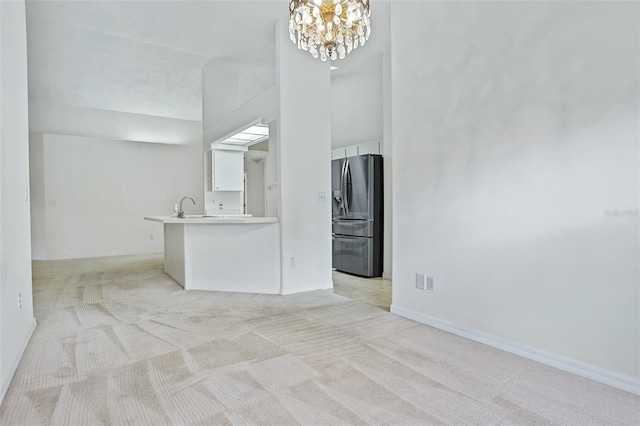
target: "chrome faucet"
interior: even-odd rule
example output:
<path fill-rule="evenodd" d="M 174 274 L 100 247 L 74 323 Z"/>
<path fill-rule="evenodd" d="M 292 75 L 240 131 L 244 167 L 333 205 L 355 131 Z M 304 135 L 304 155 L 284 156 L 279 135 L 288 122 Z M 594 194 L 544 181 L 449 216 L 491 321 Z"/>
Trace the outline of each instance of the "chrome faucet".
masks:
<path fill-rule="evenodd" d="M 192 197 L 186 196 L 180 200 L 179 206 L 179 210 L 178 217 L 180 218 L 184 218 L 184 212 L 182 208 L 182 203 L 185 199 L 189 199 L 193 202 L 194 206 L 196 204 L 194 199 Z"/>

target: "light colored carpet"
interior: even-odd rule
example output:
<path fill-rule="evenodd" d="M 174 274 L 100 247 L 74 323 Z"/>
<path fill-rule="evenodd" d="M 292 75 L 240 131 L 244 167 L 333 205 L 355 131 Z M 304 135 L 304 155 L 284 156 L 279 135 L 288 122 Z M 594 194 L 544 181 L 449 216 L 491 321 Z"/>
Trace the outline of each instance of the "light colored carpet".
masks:
<path fill-rule="evenodd" d="M 394 316 L 384 310 L 325 291 L 286 296 L 185 291 L 163 273 L 162 259 L 157 256 L 131 256 L 67 261 L 34 262 L 34 299 L 36 316 L 39 323 L 0 411 L 1 425 L 151 425 L 176 424 L 224 425 L 228 424 L 303 425 L 375 424 L 404 425 L 449 424 L 453 425 L 640 424 L 639 397 L 558 370 Z"/>

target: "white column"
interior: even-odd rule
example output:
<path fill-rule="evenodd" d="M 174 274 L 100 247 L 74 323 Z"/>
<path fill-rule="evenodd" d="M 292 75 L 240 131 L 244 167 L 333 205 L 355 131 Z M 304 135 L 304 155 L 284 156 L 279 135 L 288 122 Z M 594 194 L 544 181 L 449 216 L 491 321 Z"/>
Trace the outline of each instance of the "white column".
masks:
<path fill-rule="evenodd" d="M 277 81 L 279 93 L 279 106 L 277 126 L 279 160 L 281 237 L 282 257 L 282 293 L 286 294 L 332 287 L 331 274 L 331 245 L 330 170 L 331 148 L 330 89 L 330 63 L 314 59 L 309 53 L 299 50 L 289 39 L 288 22 L 282 20 L 277 24 L 276 33 Z M 326 193 L 326 201 L 320 202 L 319 193 Z"/>

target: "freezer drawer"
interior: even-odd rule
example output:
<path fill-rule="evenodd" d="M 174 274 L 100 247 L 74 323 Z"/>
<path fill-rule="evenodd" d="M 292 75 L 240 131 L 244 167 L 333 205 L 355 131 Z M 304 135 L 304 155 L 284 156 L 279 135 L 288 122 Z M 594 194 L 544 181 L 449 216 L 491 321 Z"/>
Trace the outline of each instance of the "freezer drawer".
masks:
<path fill-rule="evenodd" d="M 377 266 L 381 264 L 381 259 L 376 260 L 376 252 L 373 238 L 359 237 L 353 237 L 334 235 L 332 238 L 332 253 L 333 267 L 339 271 L 366 277 L 370 277 L 381 276 L 381 268 Z"/>
<path fill-rule="evenodd" d="M 332 222 L 332 233 L 339 235 L 363 237 L 374 237 L 374 225 L 373 221 L 367 220 L 344 220 L 334 219 Z"/>

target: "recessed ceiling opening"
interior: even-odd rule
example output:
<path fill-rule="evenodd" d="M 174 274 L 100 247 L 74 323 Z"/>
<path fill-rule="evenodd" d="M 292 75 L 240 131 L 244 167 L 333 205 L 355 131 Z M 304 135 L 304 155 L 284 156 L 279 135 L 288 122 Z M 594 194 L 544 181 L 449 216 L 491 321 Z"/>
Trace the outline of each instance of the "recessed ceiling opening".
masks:
<path fill-rule="evenodd" d="M 262 124 L 257 124 L 251 126 L 244 130 L 235 134 L 224 140 L 222 140 L 218 143 L 230 145 L 247 147 L 269 139 L 269 129 L 268 125 Z"/>

